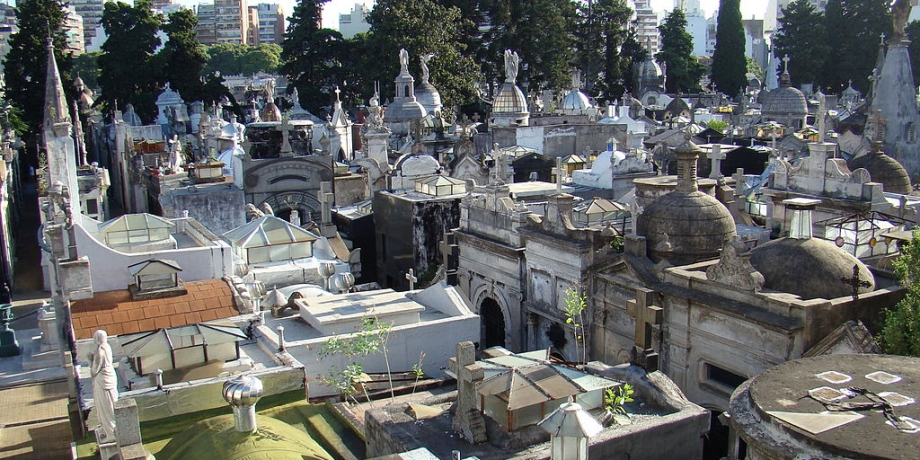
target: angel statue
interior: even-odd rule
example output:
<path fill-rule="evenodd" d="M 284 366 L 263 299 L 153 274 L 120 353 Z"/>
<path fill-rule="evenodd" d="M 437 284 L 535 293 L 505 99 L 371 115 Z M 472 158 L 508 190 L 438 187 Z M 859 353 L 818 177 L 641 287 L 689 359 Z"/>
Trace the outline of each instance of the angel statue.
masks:
<path fill-rule="evenodd" d="M 408 52 L 404 49 L 400 49 L 399 56 L 400 63 L 401 69 L 401 73 L 408 73 L 408 69 L 409 57 Z"/>
<path fill-rule="evenodd" d="M 517 53 L 506 49 L 504 53 L 504 57 L 506 74 L 506 82 L 513 83 L 516 81 L 517 76 L 519 68 L 519 64 L 520 60 Z"/>
<path fill-rule="evenodd" d="M 271 207 L 269 203 L 265 202 L 263 202 L 259 209 L 266 215 L 274 216 L 273 208 Z"/>
<path fill-rule="evenodd" d="M 906 37 L 905 31 L 905 27 L 909 19 L 910 14 L 912 10 L 911 0 L 895 0 L 892 5 L 893 36 L 892 39 L 894 43 Z"/>
<path fill-rule="evenodd" d="M 429 53 L 420 56 L 420 63 L 422 74 L 421 79 L 423 83 L 429 82 L 429 70 L 428 63 L 435 55 L 435 53 Z"/>
<path fill-rule="evenodd" d="M 264 213 L 257 208 L 254 204 L 250 203 L 245 206 L 245 211 L 247 219 L 247 222 L 257 219 L 264 216 Z"/>

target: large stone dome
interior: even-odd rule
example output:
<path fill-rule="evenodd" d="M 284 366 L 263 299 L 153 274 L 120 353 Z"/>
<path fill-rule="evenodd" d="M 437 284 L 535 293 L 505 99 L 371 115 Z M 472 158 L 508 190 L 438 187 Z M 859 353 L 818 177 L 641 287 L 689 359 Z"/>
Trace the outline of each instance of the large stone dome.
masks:
<path fill-rule="evenodd" d="M 588 97 L 584 93 L 577 89 L 573 89 L 564 97 L 562 104 L 562 112 L 569 115 L 586 115 L 593 107 Z"/>
<path fill-rule="evenodd" d="M 429 82 L 424 81 L 416 88 L 415 95 L 416 99 L 426 110 L 426 112 L 430 114 L 441 110 L 442 106 L 441 97 L 438 90 Z"/>
<path fill-rule="evenodd" d="M 674 150 L 680 164 L 677 189 L 653 201 L 637 219 L 637 233 L 646 237 L 648 255 L 654 261 L 666 260 L 675 265 L 681 265 L 717 257 L 726 240 L 737 234 L 733 218 L 727 208 L 715 198 L 699 190 L 696 181 L 696 163 L 701 150 L 689 140 L 689 135 L 685 142 Z"/>
<path fill-rule="evenodd" d="M 788 73 L 784 73 L 781 79 L 781 87 L 768 91 L 761 99 L 762 105 L 761 112 L 763 120 L 771 120 L 799 129 L 803 127 L 808 113 L 807 101 L 803 93 L 799 90 L 791 86 L 791 78 Z"/>
<path fill-rule="evenodd" d="M 758 246 L 753 250 L 750 262 L 764 277 L 765 282 L 764 287 L 773 290 L 797 295 L 806 300 L 817 298 L 832 299 L 851 295 L 852 287 L 842 280 L 853 278 L 854 264 L 857 268 L 859 280 L 868 281 L 871 285 L 859 287 L 858 293 L 864 293 L 874 291 L 874 278 L 870 270 L 860 261 L 828 241 L 815 238 L 800 239 L 786 237 Z"/>
<path fill-rule="evenodd" d="M 228 460 L 331 460 L 332 458 L 320 445 L 307 434 L 281 421 L 266 416 L 257 416 L 258 426 L 255 432 L 249 433 L 236 431 L 233 415 L 222 415 L 198 422 L 171 439 L 157 455 L 158 460 L 213 459 Z"/>
<path fill-rule="evenodd" d="M 848 166 L 851 171 L 861 167 L 868 171 L 873 182 L 878 182 L 883 184 L 884 191 L 893 193 L 904 194 L 910 194 L 912 190 L 910 178 L 906 170 L 898 161 L 882 152 L 881 147 L 881 142 L 876 142 L 872 151 L 863 156 L 851 159 L 848 163 Z"/>

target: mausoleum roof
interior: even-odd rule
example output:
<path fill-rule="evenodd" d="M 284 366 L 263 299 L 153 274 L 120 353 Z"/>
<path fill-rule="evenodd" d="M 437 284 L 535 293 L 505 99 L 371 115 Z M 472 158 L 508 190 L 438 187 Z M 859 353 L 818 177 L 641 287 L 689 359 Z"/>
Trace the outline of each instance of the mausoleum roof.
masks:
<path fill-rule="evenodd" d="M 851 159 L 848 163 L 848 167 L 852 171 L 858 168 L 863 168 L 869 171 L 872 181 L 882 183 L 884 191 L 899 194 L 910 194 L 912 190 L 910 178 L 905 168 L 895 159 L 885 154 L 881 149 L 881 143 L 876 143 L 873 150 L 865 155 Z"/>
<path fill-rule="evenodd" d="M 865 293 L 874 291 L 874 276 L 867 266 L 856 258 L 828 241 L 816 238 L 800 239 L 786 237 L 756 247 L 752 252 L 750 263 L 764 276 L 765 288 L 781 292 L 795 294 L 806 300 L 818 298 L 831 299 L 852 295 L 852 287 L 841 279 L 854 277 L 854 266 L 858 267 L 858 279 L 868 282 L 869 286 L 859 287 L 858 293 Z"/>
<path fill-rule="evenodd" d="M 498 114 L 514 114 L 529 113 L 525 96 L 519 87 L 512 82 L 505 81 L 502 85 L 494 100 L 492 111 L 493 115 Z"/>

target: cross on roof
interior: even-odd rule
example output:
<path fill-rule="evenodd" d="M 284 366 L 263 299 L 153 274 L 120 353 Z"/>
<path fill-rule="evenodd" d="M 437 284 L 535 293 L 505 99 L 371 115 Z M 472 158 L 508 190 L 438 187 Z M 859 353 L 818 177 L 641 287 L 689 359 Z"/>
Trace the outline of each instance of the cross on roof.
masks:
<path fill-rule="evenodd" d="M 334 195 L 331 189 L 331 182 L 325 181 L 320 183 L 320 188 L 318 194 L 318 201 L 320 201 L 322 206 L 321 213 L 322 222 L 326 224 L 331 223 L 332 220 L 331 215 L 331 207 L 334 201 Z"/>
<path fill-rule="evenodd" d="M 853 273 L 852 277 L 841 277 L 841 281 L 850 286 L 852 290 L 851 293 L 853 300 L 858 300 L 859 288 L 861 287 L 870 288 L 872 285 L 872 283 L 866 280 L 860 279 L 859 274 L 859 266 L 854 263 L 853 269 Z"/>
<path fill-rule="evenodd" d="M 663 308 L 652 305 L 652 300 L 654 291 L 639 287 L 636 291 L 636 298 L 627 301 L 627 313 L 632 317 L 636 319 L 635 328 L 635 340 L 636 346 L 644 350 L 648 349 L 652 344 L 652 325 L 661 324 L 663 317 Z"/>
<path fill-rule="evenodd" d="M 456 276 L 457 256 L 457 250 L 458 246 L 455 233 L 450 231 L 444 230 L 442 239 L 439 243 L 439 247 L 442 257 L 442 262 L 445 268 L 445 273 L 448 278 L 448 284 L 453 284 L 450 280 L 452 276 Z"/>
<path fill-rule="evenodd" d="M 410 268 L 408 272 L 405 276 L 405 279 L 409 281 L 409 291 L 414 290 L 414 285 L 418 280 L 418 279 L 415 275 L 414 271 L 415 270 Z"/>
<path fill-rule="evenodd" d="M 722 160 L 726 159 L 727 155 L 721 152 L 721 144 L 713 144 L 711 151 L 708 156 L 711 161 L 711 170 L 709 178 L 717 179 L 723 177 L 721 173 L 721 164 Z"/>
<path fill-rule="evenodd" d="M 788 74 L 788 63 L 790 60 L 790 59 L 787 53 L 782 59 L 784 62 L 784 73 L 787 74 Z"/>
<path fill-rule="evenodd" d="M 339 87 L 337 85 L 334 91 L 336 95 L 336 101 L 339 102 L 340 102 L 340 97 L 339 99 L 340 92 L 341 92 Z"/>
<path fill-rule="evenodd" d="M 561 157 L 556 157 L 556 166 L 552 170 L 553 174 L 555 174 L 556 190 L 556 195 L 562 194 L 562 187 L 565 170 L 563 166 Z"/>
<path fill-rule="evenodd" d="M 884 45 L 886 36 L 884 33 L 881 33 L 880 36 L 880 45 Z"/>

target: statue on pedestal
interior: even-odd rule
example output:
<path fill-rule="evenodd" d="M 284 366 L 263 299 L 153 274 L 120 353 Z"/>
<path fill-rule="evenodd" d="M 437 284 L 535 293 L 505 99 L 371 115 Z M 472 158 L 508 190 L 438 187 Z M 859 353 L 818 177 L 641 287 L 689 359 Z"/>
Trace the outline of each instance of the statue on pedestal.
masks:
<path fill-rule="evenodd" d="M 115 404 L 118 399 L 117 379 L 112 360 L 112 351 L 107 342 L 107 333 L 103 330 L 97 330 L 92 337 L 97 347 L 90 357 L 93 393 L 95 409 L 104 434 L 103 439 L 107 441 L 114 440 L 115 432 Z"/>

